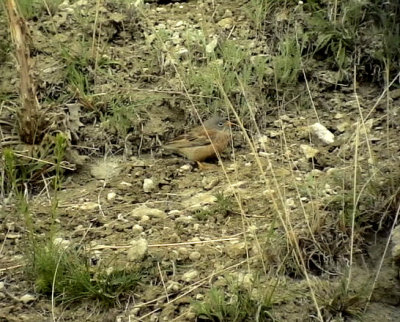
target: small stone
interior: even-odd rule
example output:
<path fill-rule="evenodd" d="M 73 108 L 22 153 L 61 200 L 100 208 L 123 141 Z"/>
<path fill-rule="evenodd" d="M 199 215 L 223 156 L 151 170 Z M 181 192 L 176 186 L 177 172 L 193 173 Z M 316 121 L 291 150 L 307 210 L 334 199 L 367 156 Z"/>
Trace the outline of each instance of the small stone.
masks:
<path fill-rule="evenodd" d="M 231 258 L 235 258 L 244 256 L 246 253 L 246 246 L 245 242 L 232 242 L 231 244 L 226 246 L 225 249 L 225 253 Z"/>
<path fill-rule="evenodd" d="M 5 286 L 4 282 L 0 282 L 0 291 L 2 291 L 5 287 Z"/>
<path fill-rule="evenodd" d="M 300 147 L 306 158 L 307 159 L 311 159 L 315 157 L 319 152 L 319 150 L 312 147 L 308 145 L 302 144 Z"/>
<path fill-rule="evenodd" d="M 191 253 L 190 252 L 189 258 L 190 260 L 195 261 L 199 260 L 201 258 L 201 254 L 199 252 L 195 251 Z"/>
<path fill-rule="evenodd" d="M 97 204 L 99 203 L 91 202 L 84 202 L 82 205 L 78 206 L 78 209 L 87 211 L 88 210 L 92 210 L 97 209 L 99 205 Z"/>
<path fill-rule="evenodd" d="M 206 53 L 210 54 L 214 52 L 214 51 L 217 46 L 218 42 L 218 38 L 216 36 L 211 42 L 206 45 Z"/>
<path fill-rule="evenodd" d="M 294 199 L 290 198 L 288 198 L 285 203 L 287 207 L 292 208 L 295 206 L 295 202 Z"/>
<path fill-rule="evenodd" d="M 164 219 L 167 217 L 164 211 L 161 210 L 156 208 L 150 208 L 146 206 L 142 206 L 132 210 L 131 215 L 135 218 L 143 218 L 143 216 L 147 216 L 151 218 L 159 218 Z"/>
<path fill-rule="evenodd" d="M 178 282 L 170 280 L 168 281 L 167 281 L 166 285 L 166 289 L 169 291 L 175 291 L 175 292 L 180 290 L 182 287 L 182 285 Z"/>
<path fill-rule="evenodd" d="M 56 246 L 59 246 L 64 249 L 68 248 L 71 242 L 68 240 L 66 240 L 62 238 L 56 238 L 53 240 L 53 244 Z"/>
<path fill-rule="evenodd" d="M 187 172 L 185 171 L 189 171 L 192 170 L 192 166 L 190 164 L 186 164 L 182 166 L 181 165 L 180 170 Z"/>
<path fill-rule="evenodd" d="M 138 261 L 142 260 L 147 252 L 148 248 L 148 244 L 146 240 L 142 238 L 140 239 L 131 241 L 130 243 L 131 247 L 127 250 L 127 257 L 129 261 Z"/>
<path fill-rule="evenodd" d="M 194 221 L 192 216 L 181 216 L 177 218 L 176 217 L 175 222 L 179 223 L 188 224 L 189 224 Z"/>
<path fill-rule="evenodd" d="M 342 133 L 346 131 L 347 128 L 348 130 L 351 126 L 350 123 L 345 121 L 345 122 L 340 123 L 336 125 L 337 130 Z"/>
<path fill-rule="evenodd" d="M 206 190 L 210 190 L 216 186 L 220 182 L 219 178 L 209 177 L 204 177 L 202 181 L 203 188 Z"/>
<path fill-rule="evenodd" d="M 196 270 L 193 270 L 189 271 L 184 274 L 183 273 L 182 280 L 186 282 L 190 282 L 194 280 L 199 276 L 199 272 Z"/>
<path fill-rule="evenodd" d="M 147 193 L 155 190 L 156 186 L 153 180 L 149 178 L 145 178 L 143 184 L 143 191 Z"/>
<path fill-rule="evenodd" d="M 192 210 L 197 210 L 195 209 L 203 208 L 203 206 L 212 204 L 216 202 L 217 198 L 213 195 L 207 192 L 208 193 L 200 193 L 196 195 L 192 196 L 192 197 L 182 202 L 185 207 L 189 207 Z"/>
<path fill-rule="evenodd" d="M 140 218 L 140 222 L 143 223 L 145 223 L 149 221 L 150 219 L 150 217 L 146 215 L 144 215 Z"/>
<path fill-rule="evenodd" d="M 217 24 L 222 28 L 226 30 L 229 29 L 231 29 L 233 26 L 233 18 L 229 17 L 221 19 Z"/>
<path fill-rule="evenodd" d="M 22 296 L 19 299 L 19 301 L 25 304 L 30 303 L 36 300 L 36 297 L 34 295 L 28 294 L 26 294 Z"/>
<path fill-rule="evenodd" d="M 141 226 L 137 224 L 135 224 L 132 228 L 132 232 L 135 234 L 139 234 L 143 232 L 144 228 Z"/>
<path fill-rule="evenodd" d="M 312 125 L 311 124 L 310 129 L 311 129 L 313 134 L 317 136 L 322 142 L 326 144 L 330 144 L 334 142 L 334 134 L 328 130 L 325 126 L 319 123 L 316 123 Z"/>
<path fill-rule="evenodd" d="M 109 192 L 107 195 L 107 200 L 111 202 L 115 200 L 116 196 L 116 193 L 114 192 Z"/>

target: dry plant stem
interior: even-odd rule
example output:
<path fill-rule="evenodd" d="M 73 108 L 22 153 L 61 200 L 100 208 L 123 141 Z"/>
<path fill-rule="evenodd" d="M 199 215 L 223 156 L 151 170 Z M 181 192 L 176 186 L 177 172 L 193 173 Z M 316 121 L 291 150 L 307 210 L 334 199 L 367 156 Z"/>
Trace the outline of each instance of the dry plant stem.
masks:
<path fill-rule="evenodd" d="M 166 298 L 168 303 L 170 302 L 168 292 L 164 281 L 163 274 L 161 270 L 161 268 L 159 262 L 157 262 L 157 267 L 159 272 L 160 278 L 160 279 L 162 283 Z"/>
<path fill-rule="evenodd" d="M 28 159 L 36 161 L 47 164 L 51 165 L 56 166 L 56 164 L 52 162 L 47 161 L 45 160 L 32 157 L 28 156 L 18 153 L 13 153 L 17 156 Z M 58 165 L 62 168 L 67 170 L 74 171 L 75 169 L 61 165 Z"/>
<path fill-rule="evenodd" d="M 390 232 L 386 242 L 383 254 L 381 259 L 372 285 L 371 288 L 364 310 L 364 312 L 366 311 L 371 300 L 372 295 L 376 284 L 378 280 L 380 272 L 381 272 L 384 260 L 390 244 L 393 231 L 397 224 L 400 213 L 400 203 L 399 205 L 396 212 L 396 213 Z"/>
<path fill-rule="evenodd" d="M 182 289 L 183 290 L 189 289 L 190 290 L 186 291 L 166 304 L 165 305 L 165 306 L 172 303 L 186 295 L 190 293 L 194 290 L 203 285 L 208 281 L 212 279 L 215 276 L 222 273 L 233 269 L 240 266 L 246 262 L 247 262 L 247 259 L 238 263 L 222 269 L 215 272 L 206 277 L 203 278 L 198 281 L 197 281 L 192 284 L 187 286 Z M 166 296 L 164 295 L 157 298 L 144 303 L 141 303 L 134 306 L 134 308 L 138 308 L 146 306 L 150 304 L 155 303 L 166 298 Z M 151 314 L 157 311 L 162 308 L 157 308 L 157 309 L 149 313 Z M 149 314 L 144 315 L 146 316 L 140 317 L 143 318 L 149 315 Z M 170 294 L 171 296 L 174 294 Z"/>
<path fill-rule="evenodd" d="M 365 117 L 365 121 L 366 120 L 370 117 L 372 113 L 376 108 L 389 89 L 397 80 L 400 76 L 400 71 L 393 79 L 385 88 L 383 92 L 382 92 L 377 101 Z"/>
<path fill-rule="evenodd" d="M 29 49 L 27 45 L 29 37 L 28 27 L 24 19 L 20 16 L 14 0 L 6 0 L 6 4 L 11 34 L 15 46 L 17 63 L 18 63 L 20 78 L 20 90 L 21 106 L 18 110 L 18 118 L 20 138 L 25 142 L 31 144 L 36 142 L 36 138 L 40 117 L 39 111 L 40 109 L 36 94 L 36 90 L 34 84 L 31 69 L 32 62 L 30 58 Z"/>
<path fill-rule="evenodd" d="M 20 265 L 9 266 L 11 267 L 2 268 L 1 267 L 0 272 L 4 272 L 6 271 L 16 269 L 24 266 L 26 265 L 18 264 Z"/>
<path fill-rule="evenodd" d="M 366 141 L 368 149 L 370 161 L 373 162 L 373 157 L 367 130 L 363 116 L 359 100 L 357 92 L 356 72 L 356 65 L 354 65 L 354 79 L 353 81 L 354 93 L 358 109 L 361 121 L 361 123 L 363 128 Z"/>
<path fill-rule="evenodd" d="M 349 287 L 351 280 L 352 271 L 354 240 L 354 236 L 355 218 L 357 206 L 357 178 L 358 160 L 358 156 L 359 134 L 359 125 L 358 123 L 356 131 L 355 144 L 354 160 L 353 187 L 353 209 L 351 219 L 351 224 L 350 247 L 350 251 L 349 268 L 347 281 L 346 286 L 346 292 L 349 288 Z"/>
<path fill-rule="evenodd" d="M 302 71 L 306 86 L 308 94 L 309 94 L 310 100 L 311 103 L 315 114 L 318 122 L 320 123 L 320 121 L 314 102 L 312 96 L 311 91 L 309 87 L 308 81 L 303 67 L 302 70 Z"/>
<path fill-rule="evenodd" d="M 278 215 L 286 234 L 288 241 L 292 246 L 295 250 L 295 258 L 305 277 L 310 290 L 311 295 L 316 308 L 319 320 L 323 322 L 323 319 L 315 294 L 311 285 L 311 281 L 308 275 L 303 257 L 299 246 L 292 226 L 290 221 L 290 217 L 285 206 L 284 202 L 279 186 L 277 179 L 273 170 L 272 163 L 267 155 L 268 164 L 270 165 L 270 170 L 273 177 L 275 188 L 279 196 L 279 199 L 283 207 L 284 211 L 284 215 L 282 214 L 274 197 L 271 194 L 271 200 L 273 203 L 275 210 Z M 261 174 L 265 182 L 268 182 L 267 178 L 262 166 L 260 158 L 259 158 L 254 145 L 246 131 L 241 121 L 239 116 L 233 106 L 226 93 L 223 89 L 222 84 L 219 84 L 221 91 L 224 96 L 225 101 L 232 112 L 235 116 L 238 123 L 252 151 Z"/>
<path fill-rule="evenodd" d="M 148 245 L 149 249 L 151 247 L 176 247 L 184 245 L 203 244 L 225 241 L 239 240 L 238 239 L 237 237 L 234 237 L 230 238 L 225 238 L 214 240 L 199 241 L 187 242 L 178 243 L 162 244 L 152 244 Z M 88 249 L 91 251 L 95 250 L 108 249 L 126 249 L 131 247 L 133 246 L 127 245 L 98 245 L 96 246 Z"/>

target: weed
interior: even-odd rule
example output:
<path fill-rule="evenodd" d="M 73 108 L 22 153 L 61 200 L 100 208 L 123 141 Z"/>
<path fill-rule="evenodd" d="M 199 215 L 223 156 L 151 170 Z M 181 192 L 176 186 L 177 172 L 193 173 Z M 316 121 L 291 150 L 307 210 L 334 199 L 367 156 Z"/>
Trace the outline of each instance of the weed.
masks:
<path fill-rule="evenodd" d="M 17 3 L 20 10 L 23 16 L 27 19 L 31 19 L 35 17 L 38 17 L 44 14 L 49 12 L 53 15 L 57 11 L 58 7 L 64 0 L 18 0 Z"/>
<path fill-rule="evenodd" d="M 295 39 L 291 37 L 287 36 L 286 38 L 279 42 L 279 46 L 280 54 L 274 57 L 273 60 L 275 78 L 277 83 L 283 85 L 289 85 L 294 86 L 298 81 L 298 76 L 301 70 L 301 50 L 299 45 Z"/>
<path fill-rule="evenodd" d="M 317 294 L 320 301 L 322 312 L 327 320 L 340 317 L 357 317 L 361 315 L 365 306 L 369 289 L 367 285 L 359 285 L 358 287 L 349 289 L 346 287 L 347 279 L 343 278 L 337 283 L 329 283 L 321 282 L 317 288 Z"/>
<path fill-rule="evenodd" d="M 192 303 L 192 307 L 197 317 L 198 321 L 264 321 L 268 321 L 273 320 L 270 312 L 272 307 L 271 296 L 266 296 L 259 300 L 253 298 L 250 292 L 242 287 L 230 287 L 229 293 L 224 290 L 214 287 L 206 294 L 204 301 Z"/>
<path fill-rule="evenodd" d="M 232 212 L 233 207 L 233 203 L 231 199 L 227 197 L 222 193 L 218 193 L 214 196 L 216 197 L 216 202 L 208 208 L 202 209 L 197 210 L 194 215 L 200 221 L 204 221 L 208 219 L 210 217 L 216 215 L 220 215 L 225 216 Z"/>
<path fill-rule="evenodd" d="M 27 273 L 30 279 L 33 280 L 37 291 L 42 294 L 54 296 L 57 302 L 62 302 L 68 304 L 86 300 L 97 301 L 106 307 L 118 304 L 119 300 L 123 297 L 132 293 L 144 276 L 144 272 L 139 268 L 116 270 L 109 272 L 106 267 L 100 268 L 95 268 L 91 267 L 89 257 L 83 252 L 76 250 L 71 247 L 64 248 L 51 239 L 45 241 L 37 241 L 35 242 L 28 258 L 28 268 Z"/>

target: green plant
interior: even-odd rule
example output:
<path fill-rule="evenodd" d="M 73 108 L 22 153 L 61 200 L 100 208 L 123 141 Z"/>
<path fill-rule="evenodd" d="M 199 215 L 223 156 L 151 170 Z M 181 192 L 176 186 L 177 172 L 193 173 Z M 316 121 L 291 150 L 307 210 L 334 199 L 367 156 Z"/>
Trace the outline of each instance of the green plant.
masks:
<path fill-rule="evenodd" d="M 233 203 L 231 199 L 232 198 L 227 197 L 222 193 L 218 192 L 215 196 L 216 198 L 216 202 L 209 207 L 207 208 L 197 210 L 194 215 L 198 220 L 203 221 L 207 220 L 210 216 L 216 215 L 220 215 L 225 216 L 231 212 L 232 212 L 233 207 Z"/>
<path fill-rule="evenodd" d="M 365 283 L 367 285 L 358 285 L 357 287 L 348 289 L 346 286 L 346 278 L 342 278 L 338 283 L 329 283 L 321 282 L 318 288 L 316 288 L 318 297 L 320 300 L 321 310 L 325 318 L 328 320 L 334 319 L 340 317 L 357 317 L 361 315 L 367 301 L 367 296 L 369 289 L 367 280 Z"/>
<path fill-rule="evenodd" d="M 217 321 L 221 322 L 236 321 L 269 321 L 273 320 L 270 312 L 272 308 L 271 296 L 263 296 L 260 300 L 253 298 L 250 292 L 242 287 L 231 287 L 229 293 L 222 289 L 214 287 L 206 294 L 204 301 L 193 302 L 192 307 L 199 321 Z"/>
<path fill-rule="evenodd" d="M 273 58 L 274 73 L 275 77 L 277 83 L 283 85 L 290 85 L 292 86 L 298 83 L 298 77 L 301 70 L 301 49 L 295 38 L 288 36 L 279 42 L 279 48 L 280 54 L 274 57 Z"/>
<path fill-rule="evenodd" d="M 28 258 L 28 266 L 27 273 L 29 278 L 34 281 L 37 291 L 42 294 L 54 296 L 57 302 L 67 304 L 73 303 L 85 300 L 97 301 L 106 307 L 118 304 L 120 299 L 127 295 L 132 294 L 139 283 L 143 278 L 145 274 L 139 267 L 128 269 L 116 269 L 109 272 L 107 267 L 91 267 L 88 255 L 84 252 L 76 250 L 73 247 L 63 248 L 52 239 L 47 239 L 47 241 L 40 241 L 36 239 L 30 252 Z"/>
<path fill-rule="evenodd" d="M 42 15 L 49 12 L 53 15 L 57 11 L 58 7 L 64 0 L 17 0 L 18 6 L 23 16 L 27 19 L 31 19 Z"/>

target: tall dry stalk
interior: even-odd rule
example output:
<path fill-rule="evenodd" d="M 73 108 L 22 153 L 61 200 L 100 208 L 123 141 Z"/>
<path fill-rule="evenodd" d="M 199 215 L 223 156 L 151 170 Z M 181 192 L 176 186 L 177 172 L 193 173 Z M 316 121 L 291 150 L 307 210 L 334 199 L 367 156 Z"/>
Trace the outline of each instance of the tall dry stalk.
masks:
<path fill-rule="evenodd" d="M 8 15 L 10 30 L 15 49 L 17 62 L 17 66 L 20 76 L 20 93 L 21 105 L 17 112 L 18 120 L 18 132 L 22 141 L 29 144 L 37 143 L 38 139 L 38 129 L 41 122 L 40 107 L 37 99 L 36 92 L 31 71 L 32 61 L 30 57 L 28 42 L 29 40 L 29 34 L 28 27 L 24 19 L 20 14 L 14 0 L 6 0 L 6 6 Z"/>

